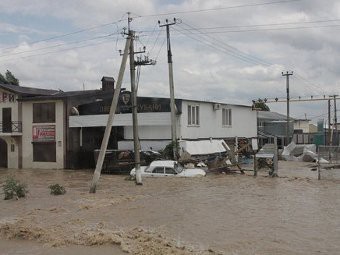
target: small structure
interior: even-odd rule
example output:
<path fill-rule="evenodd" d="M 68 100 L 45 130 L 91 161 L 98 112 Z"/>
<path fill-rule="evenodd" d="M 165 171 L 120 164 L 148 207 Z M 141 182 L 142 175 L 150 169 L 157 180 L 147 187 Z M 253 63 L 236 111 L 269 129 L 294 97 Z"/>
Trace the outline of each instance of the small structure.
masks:
<path fill-rule="evenodd" d="M 188 162 L 198 163 L 199 162 L 204 162 L 207 166 L 209 171 L 213 172 L 230 170 L 229 167 L 232 166 L 237 166 L 241 173 L 244 173 L 236 161 L 235 156 L 233 152 L 224 140 L 221 139 L 217 140 L 209 139 L 211 140 L 207 140 L 191 141 L 183 140 L 179 141 L 180 153 L 180 159 L 183 163 Z"/>
<path fill-rule="evenodd" d="M 258 123 L 258 129 L 259 145 L 260 147 L 267 143 L 273 143 L 273 139 L 270 137 L 277 137 L 277 142 L 278 148 L 283 148 L 284 144 L 288 144 L 286 140 L 287 116 L 279 113 L 267 111 L 258 111 L 258 117 L 257 115 Z M 290 117 L 289 130 L 289 136 L 292 137 L 293 135 L 293 124 L 294 119 Z"/>
<path fill-rule="evenodd" d="M 278 154 L 277 139 L 278 138 L 274 137 L 274 143 L 272 144 L 266 144 L 261 148 L 259 152 L 255 154 L 254 161 L 254 176 L 257 176 L 258 169 L 262 167 L 263 166 L 267 166 L 270 168 L 269 175 L 273 177 L 277 177 L 278 175 Z M 260 164 L 258 163 L 261 162 Z"/>

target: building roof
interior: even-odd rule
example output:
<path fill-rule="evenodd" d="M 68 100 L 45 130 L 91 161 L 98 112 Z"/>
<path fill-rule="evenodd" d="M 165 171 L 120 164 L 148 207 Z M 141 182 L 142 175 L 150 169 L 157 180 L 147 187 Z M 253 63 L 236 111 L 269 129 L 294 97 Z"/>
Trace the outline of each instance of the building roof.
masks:
<path fill-rule="evenodd" d="M 9 84 L 0 84 L 0 88 L 4 89 L 22 96 L 19 100 L 21 101 L 50 100 L 62 100 L 68 98 L 74 97 L 91 96 L 98 96 L 107 98 L 112 97 L 113 94 L 107 92 L 100 89 L 94 90 L 69 91 L 65 92 L 61 90 L 41 89 L 40 88 L 26 87 Z M 225 102 L 206 101 L 200 100 L 188 99 L 176 98 L 177 100 L 181 100 L 195 102 L 208 103 L 228 105 L 242 107 L 251 108 L 251 106 L 245 105 L 225 103 Z M 109 81 L 116 81 L 111 77 L 107 77 L 103 76 L 102 80 Z M 158 99 L 170 99 L 165 97 L 155 97 Z M 138 96 L 144 98 L 156 98 L 152 97 Z"/>
<path fill-rule="evenodd" d="M 109 98 L 112 95 L 106 91 L 98 90 L 83 90 L 81 91 L 66 91 L 68 92 L 60 91 L 56 91 L 52 94 L 49 95 L 27 96 L 20 99 L 22 101 L 51 100 L 61 100 L 74 97 L 94 96 L 98 96 L 100 97 L 104 96 Z"/>
<path fill-rule="evenodd" d="M 116 82 L 115 81 L 115 79 L 113 77 L 103 76 L 101 80 L 102 81 Z"/>
<path fill-rule="evenodd" d="M 196 102 L 207 103 L 219 104 L 223 105 L 227 105 L 241 107 L 252 108 L 252 106 L 250 105 L 246 105 L 230 103 L 222 102 L 213 101 L 199 100 L 184 98 L 177 98 L 175 99 L 180 99 L 184 101 Z"/>
<path fill-rule="evenodd" d="M 47 95 L 51 95 L 59 91 L 57 90 L 44 89 L 29 87 L 25 87 L 16 85 L 8 84 L 1 84 L 0 82 L 0 88 L 10 91 L 10 92 L 18 94 L 24 96 L 34 96 Z"/>
<path fill-rule="evenodd" d="M 277 121 L 286 121 L 287 119 L 287 115 L 284 115 L 276 112 L 266 111 L 258 111 L 258 119 L 263 119 Z M 291 120 L 295 120 L 291 117 L 290 118 Z"/>

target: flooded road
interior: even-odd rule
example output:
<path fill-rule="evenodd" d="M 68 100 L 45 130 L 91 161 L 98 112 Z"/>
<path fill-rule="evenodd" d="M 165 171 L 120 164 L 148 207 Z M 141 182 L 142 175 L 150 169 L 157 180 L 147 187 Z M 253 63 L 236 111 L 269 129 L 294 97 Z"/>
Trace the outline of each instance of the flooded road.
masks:
<path fill-rule="evenodd" d="M 92 173 L 84 171 L 43 170 L 0 170 L 0 183 L 10 174 L 27 183 L 30 194 L 25 199 L 6 201 L 0 199 L 0 254 L 20 254 L 20 247 L 27 247 L 25 254 L 40 254 L 35 251 L 46 249 L 45 254 L 77 254 L 87 247 L 100 254 L 119 254 L 125 252 L 132 254 L 339 254 L 340 246 L 340 180 L 317 180 L 317 174 L 306 167 L 306 163 L 288 162 L 280 162 L 279 169 L 280 178 L 265 178 L 265 173 L 255 178 L 248 171 L 246 175 L 209 175 L 203 178 L 144 178 L 144 186 L 136 186 L 134 182 L 125 180 L 125 176 L 116 176 L 102 175 L 96 194 L 88 194 Z M 56 183 L 65 186 L 67 193 L 62 196 L 50 196 L 48 186 Z"/>

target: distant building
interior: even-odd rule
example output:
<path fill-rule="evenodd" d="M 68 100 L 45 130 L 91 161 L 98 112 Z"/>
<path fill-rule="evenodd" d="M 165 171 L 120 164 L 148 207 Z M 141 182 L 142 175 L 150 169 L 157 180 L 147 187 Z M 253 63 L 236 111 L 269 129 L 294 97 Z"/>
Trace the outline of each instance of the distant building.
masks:
<path fill-rule="evenodd" d="M 295 119 L 294 122 L 294 132 L 299 133 L 315 133 L 319 130 L 317 130 L 317 126 L 314 124 L 310 123 L 311 120 L 307 119 Z"/>
<path fill-rule="evenodd" d="M 266 143 L 273 142 L 273 137 L 276 136 L 277 138 L 279 148 L 283 148 L 287 143 L 286 139 L 287 121 L 287 116 L 279 113 L 268 111 L 258 111 L 258 117 L 257 115 L 258 123 L 258 129 L 259 145 L 262 146 Z M 292 137 L 293 133 L 294 119 L 290 117 L 289 128 L 289 136 Z"/>
<path fill-rule="evenodd" d="M 318 130 L 317 126 L 311 123 L 309 119 L 295 119 L 294 122 L 294 130 L 293 141 L 297 144 L 312 144 L 320 140 L 324 140 L 324 138 L 323 137 L 319 138 L 320 134 L 317 134 Z"/>

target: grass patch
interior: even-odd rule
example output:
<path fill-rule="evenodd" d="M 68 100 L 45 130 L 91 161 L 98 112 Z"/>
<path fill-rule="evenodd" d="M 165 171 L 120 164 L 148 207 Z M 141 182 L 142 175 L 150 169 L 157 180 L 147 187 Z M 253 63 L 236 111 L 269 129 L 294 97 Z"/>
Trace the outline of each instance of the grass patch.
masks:
<path fill-rule="evenodd" d="M 56 184 L 52 185 L 49 186 L 50 190 L 50 194 L 55 195 L 64 195 L 66 192 L 66 190 L 62 185 Z"/>

